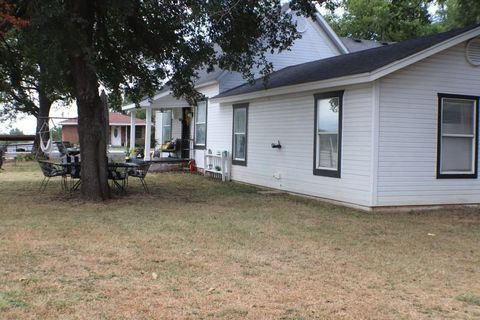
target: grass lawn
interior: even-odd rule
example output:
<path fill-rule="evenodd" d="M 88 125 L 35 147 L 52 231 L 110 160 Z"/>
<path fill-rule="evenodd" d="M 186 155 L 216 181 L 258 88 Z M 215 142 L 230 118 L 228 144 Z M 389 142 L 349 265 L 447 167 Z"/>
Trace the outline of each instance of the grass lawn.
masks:
<path fill-rule="evenodd" d="M 151 174 L 147 179 L 153 194 L 144 195 L 139 183 L 131 182 L 128 196 L 98 204 L 86 203 L 61 193 L 59 181 L 51 183 L 43 195 L 38 192 L 42 174 L 35 163 L 22 163 L 15 166 L 8 163 L 0 173 L 0 319 L 395 319 L 480 319 L 480 209 L 462 209 L 409 213 L 369 214 L 308 199 L 282 194 L 263 194 L 253 187 L 232 183 L 222 183 L 197 176 L 178 174 Z"/>

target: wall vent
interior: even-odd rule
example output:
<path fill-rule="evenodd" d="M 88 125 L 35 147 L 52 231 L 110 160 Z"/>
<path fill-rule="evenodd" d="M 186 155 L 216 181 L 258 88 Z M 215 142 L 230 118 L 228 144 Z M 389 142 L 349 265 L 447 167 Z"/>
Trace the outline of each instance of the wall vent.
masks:
<path fill-rule="evenodd" d="M 299 16 L 296 19 L 296 25 L 297 23 L 296 29 L 297 27 L 297 32 L 302 33 L 306 31 L 308 27 L 308 23 L 305 17 Z"/>
<path fill-rule="evenodd" d="M 480 66 L 480 37 L 476 37 L 468 41 L 466 48 L 466 58 L 469 63 L 474 66 Z"/>

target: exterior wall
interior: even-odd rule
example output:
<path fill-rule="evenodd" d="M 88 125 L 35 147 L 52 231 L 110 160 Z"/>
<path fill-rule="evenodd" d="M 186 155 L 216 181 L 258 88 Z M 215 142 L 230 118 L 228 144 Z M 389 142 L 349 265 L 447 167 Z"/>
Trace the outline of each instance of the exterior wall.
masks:
<path fill-rule="evenodd" d="M 215 112 L 218 108 L 218 103 L 211 103 L 209 100 L 207 103 L 207 126 L 206 133 L 207 137 L 206 148 L 205 150 L 195 149 L 193 154 L 197 167 L 204 168 L 204 157 L 206 150 L 211 149 L 215 151 L 217 150 L 214 145 L 211 145 L 211 139 L 215 140 L 217 135 L 221 135 L 225 133 L 216 131 L 215 128 L 217 125 L 217 121 L 215 118 Z M 219 94 L 219 85 L 217 84 L 204 87 L 198 89 L 198 91 L 204 95 L 209 98 L 213 97 Z M 191 131 L 191 137 L 194 138 L 195 134 L 195 124 L 194 126 L 195 119 L 192 119 Z"/>
<path fill-rule="evenodd" d="M 77 126 L 71 125 L 63 125 L 62 128 L 62 141 L 68 141 L 72 143 L 77 143 L 79 142 L 79 138 L 77 128 Z"/>
<path fill-rule="evenodd" d="M 365 85 L 345 88 L 343 104 L 343 118 L 341 179 L 313 175 L 314 111 L 314 92 L 302 94 L 281 96 L 249 102 L 247 149 L 247 166 L 232 166 L 232 179 L 258 185 L 365 206 L 370 206 L 372 198 L 371 187 L 372 119 L 372 85 Z M 209 147 L 231 150 L 232 138 L 232 105 L 221 105 L 210 112 L 209 133 Z M 281 141 L 282 149 L 271 149 L 271 143 Z M 344 90 L 344 88 L 336 88 L 328 91 Z"/>
<path fill-rule="evenodd" d="M 274 70 L 279 70 L 289 66 L 339 55 L 340 53 L 333 43 L 318 25 L 318 24 L 310 19 L 306 19 L 307 23 L 305 32 L 301 33 L 301 38 L 296 40 L 291 49 L 282 52 L 278 54 L 268 54 L 267 57 L 269 61 L 273 63 Z M 219 78 L 220 93 L 240 85 L 246 82 L 243 78 L 242 75 L 236 72 L 227 72 Z M 260 76 L 258 71 L 255 72 L 255 78 Z"/>
<path fill-rule="evenodd" d="M 480 203 L 480 179 L 436 179 L 438 104 L 437 93 L 462 94 L 480 96 L 480 68 L 472 67 L 465 59 L 465 44 L 460 44 L 383 78 L 380 84 L 378 174 L 377 182 L 378 188 L 377 206 Z"/>
<path fill-rule="evenodd" d="M 325 33 L 318 25 L 318 24 L 310 19 L 306 19 L 307 24 L 306 29 L 301 35 L 302 37 L 296 40 L 290 50 L 283 51 L 279 54 L 272 54 L 268 55 L 268 59 L 274 64 L 274 70 L 278 70 L 293 65 L 326 58 L 341 54 Z"/>

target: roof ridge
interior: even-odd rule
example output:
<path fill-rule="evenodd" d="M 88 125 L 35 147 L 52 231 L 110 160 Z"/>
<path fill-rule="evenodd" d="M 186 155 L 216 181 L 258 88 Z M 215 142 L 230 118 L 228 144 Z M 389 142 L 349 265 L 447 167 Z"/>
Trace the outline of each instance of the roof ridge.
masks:
<path fill-rule="evenodd" d="M 286 67 L 271 73 L 268 76 L 267 86 L 261 85 L 266 77 L 261 77 L 254 80 L 253 84 L 244 84 L 228 90 L 216 96 L 217 98 L 247 93 L 264 89 L 270 89 L 279 87 L 330 79 L 364 73 L 371 72 L 392 63 L 406 58 L 474 29 L 480 27 L 480 23 L 475 25 L 461 28 L 456 28 L 445 32 L 428 35 L 399 42 L 384 46 L 372 48 L 308 62 Z"/>

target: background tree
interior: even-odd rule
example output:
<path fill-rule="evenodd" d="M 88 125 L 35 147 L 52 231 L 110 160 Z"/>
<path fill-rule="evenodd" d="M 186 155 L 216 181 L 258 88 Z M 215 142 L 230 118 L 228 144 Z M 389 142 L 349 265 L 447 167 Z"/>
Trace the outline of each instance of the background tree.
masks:
<path fill-rule="evenodd" d="M 4 34 L 7 31 L 13 28 L 20 28 L 24 27 L 29 24 L 29 20 L 21 18 L 23 14 L 24 7 L 18 5 L 18 3 L 12 1 L 0 0 L 0 35 Z"/>
<path fill-rule="evenodd" d="M 12 135 L 23 135 L 24 133 L 21 129 L 15 128 L 13 128 L 9 130 L 9 134 Z"/>
<path fill-rule="evenodd" d="M 105 111 L 99 95 L 100 84 L 110 91 L 111 101 L 121 101 L 121 96 L 125 94 L 137 104 L 144 95 L 152 96 L 168 78 L 175 96 L 184 96 L 191 104 L 200 98 L 193 85 L 197 70 L 201 68 L 213 69 L 216 65 L 223 69 L 239 71 L 248 79 L 253 80 L 252 69 L 260 69 L 262 74 L 268 74 L 273 67 L 266 59 L 267 53 L 287 50 L 299 36 L 290 13 L 281 10 L 280 0 L 225 0 L 199 1 L 117 0 L 19 0 L 20 4 L 28 6 L 25 14 L 18 17 L 30 21 L 30 25 L 50 40 L 36 44 L 36 49 L 66 58 L 67 65 L 60 63 L 61 68 L 57 70 L 48 62 L 45 69 L 66 84 L 77 103 L 78 115 L 78 126 L 82 163 L 82 196 L 86 199 L 98 200 L 108 198 L 106 147 L 106 124 Z M 311 2 L 306 0 L 292 0 L 289 5 L 294 10 L 310 15 L 315 10 Z"/>
<path fill-rule="evenodd" d="M 480 1 L 476 0 L 441 0 L 437 2 L 439 3 L 440 8 L 439 12 L 442 25 L 446 29 L 451 29 L 453 28 L 469 26 L 480 23 Z"/>
<path fill-rule="evenodd" d="M 341 17 L 330 14 L 326 17 L 336 32 L 341 36 L 364 39 L 383 41 L 400 41 L 413 38 L 435 32 L 439 30 L 436 25 L 432 25 L 432 19 L 427 8 L 435 1 L 431 0 L 413 0 L 409 1 L 399 0 L 344 0 L 337 2 L 337 6 L 344 8 L 344 13 Z"/>
<path fill-rule="evenodd" d="M 69 101 L 69 89 L 66 84 L 58 74 L 67 66 L 60 47 L 54 48 L 57 44 L 51 43 L 47 35 L 43 33 L 37 28 L 36 23 L 26 19 L 18 19 L 12 18 L 11 21 L 29 21 L 29 23 L 20 23 L 21 29 L 13 24 L 4 25 L 0 40 L 0 120 L 15 118 L 19 112 L 37 117 L 36 133 L 43 127 L 42 139 L 46 142 L 49 138 L 49 123 L 48 119 L 51 107 L 54 101 Z M 24 5 L 19 7 L 3 2 L 4 8 L 10 8 L 10 12 L 27 12 L 28 7 Z M 37 136 L 34 145 L 34 149 L 38 149 L 39 141 L 39 136 Z"/>

